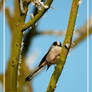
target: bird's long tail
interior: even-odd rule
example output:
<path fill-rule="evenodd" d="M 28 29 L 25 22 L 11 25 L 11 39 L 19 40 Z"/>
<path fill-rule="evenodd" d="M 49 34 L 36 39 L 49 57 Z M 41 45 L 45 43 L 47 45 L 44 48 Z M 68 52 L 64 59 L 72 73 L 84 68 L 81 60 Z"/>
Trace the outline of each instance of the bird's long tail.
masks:
<path fill-rule="evenodd" d="M 35 69 L 34 72 L 26 77 L 25 81 L 29 81 L 36 75 L 41 71 L 46 64 L 45 62 L 44 64 L 43 64 Z"/>

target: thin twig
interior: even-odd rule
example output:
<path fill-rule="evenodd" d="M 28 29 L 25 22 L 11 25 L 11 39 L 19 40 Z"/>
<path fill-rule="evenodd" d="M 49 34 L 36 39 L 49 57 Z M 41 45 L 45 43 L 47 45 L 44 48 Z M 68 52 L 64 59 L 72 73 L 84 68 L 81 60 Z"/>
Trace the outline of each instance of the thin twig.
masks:
<path fill-rule="evenodd" d="M 47 8 L 43 7 L 38 13 L 35 17 L 34 15 L 34 18 L 29 21 L 28 23 L 23 25 L 22 27 L 22 31 L 24 31 L 30 27 L 38 21 L 44 14 L 49 8 L 51 4 L 53 1 L 54 0 L 47 0 L 46 4 L 44 5 L 49 7 Z"/>
<path fill-rule="evenodd" d="M 71 49 L 74 48 L 81 42 L 88 36 L 87 33 L 87 31 L 84 32 L 84 33 L 80 35 L 77 39 L 74 40 L 71 46 Z M 92 26 L 89 30 L 89 35 L 91 35 L 92 33 Z"/>
<path fill-rule="evenodd" d="M 0 82 L 3 83 L 3 76 L 4 75 L 0 74 Z"/>
<path fill-rule="evenodd" d="M 62 31 L 50 30 L 45 30 L 47 31 L 42 31 L 38 32 L 38 35 L 55 35 L 60 36 L 65 34 L 65 31 L 60 30 Z"/>

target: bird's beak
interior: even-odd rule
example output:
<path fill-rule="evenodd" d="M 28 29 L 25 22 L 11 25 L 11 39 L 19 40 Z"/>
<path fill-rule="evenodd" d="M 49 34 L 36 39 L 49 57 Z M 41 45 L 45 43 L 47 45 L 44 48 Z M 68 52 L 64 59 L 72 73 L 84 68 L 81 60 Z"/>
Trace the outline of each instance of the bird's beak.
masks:
<path fill-rule="evenodd" d="M 60 46 L 60 42 L 57 42 L 57 45 Z"/>

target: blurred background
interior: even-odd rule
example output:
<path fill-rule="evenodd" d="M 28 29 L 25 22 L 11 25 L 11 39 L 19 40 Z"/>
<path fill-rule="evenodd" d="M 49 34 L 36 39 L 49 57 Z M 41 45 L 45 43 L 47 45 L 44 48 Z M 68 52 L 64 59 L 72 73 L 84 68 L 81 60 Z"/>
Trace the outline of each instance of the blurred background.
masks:
<path fill-rule="evenodd" d="M 32 41 L 26 56 L 26 63 L 30 70 L 33 70 L 39 64 L 41 60 L 48 50 L 53 42 L 55 41 L 59 41 L 62 43 L 63 43 L 68 23 L 70 12 L 72 4 L 72 0 L 54 0 L 52 4 L 52 7 L 56 8 L 54 9 L 50 8 L 40 20 L 37 24 L 37 28 L 39 33 L 44 33 L 42 34 L 40 36 L 40 34 L 32 38 Z M 68 92 L 66 91 L 73 92 L 86 92 L 87 90 L 87 39 L 86 39 L 82 41 L 72 50 L 71 50 L 67 58 L 67 60 L 62 73 L 57 84 L 57 86 L 55 92 Z M 33 92 L 46 92 L 50 79 L 55 68 L 55 66 L 51 66 L 47 72 L 46 69 L 45 69 L 32 80 L 32 82 Z M 76 31 L 77 29 L 81 29 L 87 22 L 87 0 L 81 0 L 78 13 L 75 29 L 74 35 L 73 37 L 73 41 L 79 37 L 80 36 Z M 12 40 L 10 28 L 7 22 L 7 18 L 5 18 L 5 59 L 5 66 L 7 70 L 7 65 L 10 57 L 11 49 L 11 38 Z M 3 13 L 1 9 L 0 11 L 0 74 L 4 73 L 3 72 Z M 90 70 L 89 79 L 89 91 L 92 92 L 92 71 L 91 73 L 92 67 L 91 68 L 92 62 L 92 47 L 91 49 L 92 43 L 92 35 L 90 35 L 89 38 L 89 62 L 90 60 L 89 67 L 89 72 Z M 6 7 L 10 8 L 12 15 L 14 12 L 14 0 L 6 0 Z M 90 0 L 89 3 L 89 17 L 92 24 L 92 0 Z M 29 8 L 29 10 L 27 14 L 26 21 L 27 23 L 30 19 L 30 15 L 32 6 L 30 3 Z M 60 35 L 56 34 L 44 34 L 48 31 L 53 32 L 61 32 L 64 33 Z M 3 92 L 2 88 L 2 84 L 0 82 L 0 92 Z"/>

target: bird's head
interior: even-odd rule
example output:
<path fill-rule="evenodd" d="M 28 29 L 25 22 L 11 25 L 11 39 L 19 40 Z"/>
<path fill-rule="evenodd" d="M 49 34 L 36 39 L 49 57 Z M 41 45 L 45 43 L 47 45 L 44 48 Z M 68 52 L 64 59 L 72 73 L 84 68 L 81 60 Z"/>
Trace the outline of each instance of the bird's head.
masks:
<path fill-rule="evenodd" d="M 60 46 L 61 48 L 61 42 L 57 41 L 55 41 L 54 43 L 53 41 L 53 46 Z"/>

